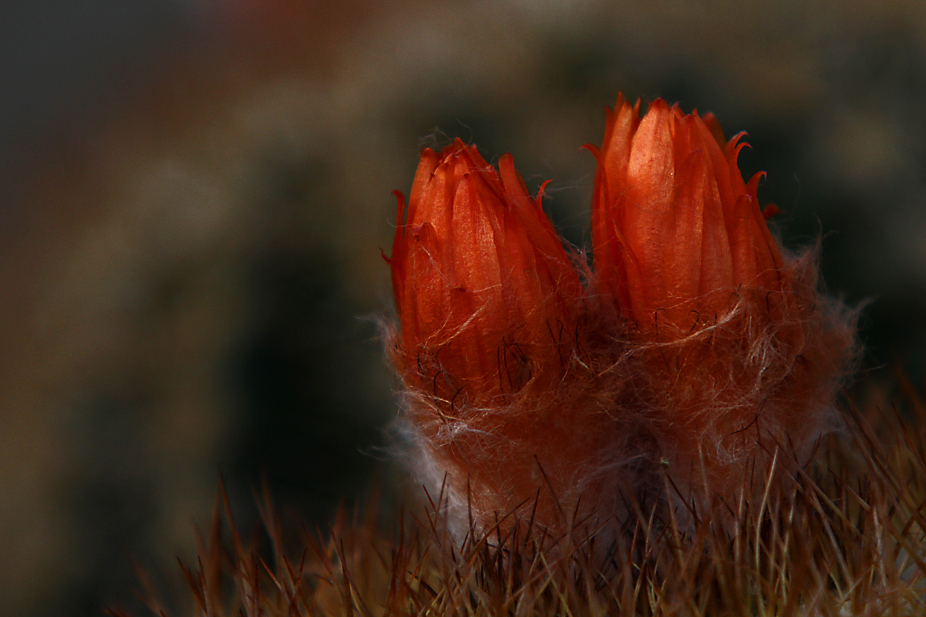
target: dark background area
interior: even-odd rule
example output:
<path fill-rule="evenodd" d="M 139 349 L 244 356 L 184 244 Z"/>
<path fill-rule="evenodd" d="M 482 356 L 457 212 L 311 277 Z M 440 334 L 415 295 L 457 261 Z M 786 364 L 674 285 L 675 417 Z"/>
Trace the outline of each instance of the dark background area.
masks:
<path fill-rule="evenodd" d="M 852 305 L 868 302 L 861 321 L 867 353 L 860 387 L 890 379 L 887 368 L 899 360 L 918 385 L 926 372 L 926 48 L 926 7 L 918 1 L 653 2 L 577 0 L 431 2 L 194 0 L 53 0 L 0 7 L 0 547 L 0 615 L 96 615 L 105 604 L 135 606 L 133 557 L 167 584 L 176 577 L 175 556 L 192 557 L 197 527 L 206 526 L 222 473 L 239 523 L 248 528 L 255 519 L 252 493 L 265 478 L 278 503 L 313 525 L 379 487 L 387 510 L 408 483 L 390 451 L 388 428 L 398 414 L 397 384 L 384 363 L 380 320 L 392 311 L 388 273 L 378 250 L 391 247 L 395 188 L 408 192 L 421 145 L 442 145 L 457 136 L 477 144 L 489 161 L 509 151 L 532 190 L 550 178 L 546 208 L 569 241 L 586 246 L 594 160 L 580 145 L 601 140 L 605 107 L 622 91 L 631 99 L 659 97 L 718 116 L 729 136 L 746 129 L 751 147 L 740 156 L 744 175 L 767 170 L 759 198 L 780 205 L 775 225 L 787 245 L 798 250 L 822 239 L 821 265 L 827 289 Z"/>
<path fill-rule="evenodd" d="M 78 123 L 114 94 L 113 75 L 131 70 L 162 46 L 176 39 L 182 31 L 194 28 L 206 15 L 196 13 L 193 6 L 181 0 L 94 0 L 78 3 L 61 0 L 45 0 L 41 2 L 8 2 L 0 6 L 0 84 L 4 90 L 0 102 L 0 158 L 7 171 L 15 161 L 22 161 L 22 150 L 34 144 L 33 135 L 47 131 L 54 124 Z"/>

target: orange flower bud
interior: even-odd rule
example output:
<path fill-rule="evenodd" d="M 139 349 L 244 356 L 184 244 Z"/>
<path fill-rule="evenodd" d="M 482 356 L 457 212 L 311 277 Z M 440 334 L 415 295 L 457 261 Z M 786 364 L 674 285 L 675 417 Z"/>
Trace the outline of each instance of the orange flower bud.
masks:
<path fill-rule="evenodd" d="M 561 241 L 541 209 L 540 195 L 532 200 L 509 154 L 500 158 L 498 172 L 474 148 L 458 140 L 438 153 L 423 150 L 406 212 L 403 197 L 398 193 L 398 221 L 390 264 L 401 330 L 395 334 L 393 361 L 409 392 L 409 420 L 421 446 L 427 475 L 459 504 L 485 518 L 531 501 L 543 486 L 542 466 L 556 475 L 558 490 L 569 490 L 577 468 L 585 464 L 590 440 L 601 440 L 601 427 L 561 400 L 584 390 L 567 377 L 575 357 L 578 313 L 583 305 L 584 289 Z M 553 504 L 548 498 L 537 516 L 551 518 Z"/>
<path fill-rule="evenodd" d="M 662 335 L 682 336 L 699 324 L 707 323 L 729 306 L 737 289 L 758 289 L 769 292 L 783 292 L 782 269 L 785 263 L 758 207 L 756 191 L 761 172 L 745 184 L 735 161 L 743 145 L 738 134 L 727 144 L 714 116 L 685 115 L 677 106 L 669 107 L 663 100 L 655 100 L 642 121 L 638 114 L 639 102 L 633 107 L 620 96 L 614 110 L 608 110 L 606 135 L 600 152 L 593 218 L 593 240 L 595 264 L 601 286 L 616 297 L 623 313 L 644 330 L 657 326 Z"/>
<path fill-rule="evenodd" d="M 561 342 L 572 334 L 570 327 L 583 288 L 560 240 L 541 209 L 540 196 L 532 201 L 510 155 L 501 156 L 498 172 L 483 159 L 475 148 L 458 140 L 438 154 L 429 149 L 423 150 L 406 214 L 402 196 L 398 194 L 398 220 L 391 261 L 393 288 L 401 326 L 398 348 L 407 385 L 428 392 L 442 403 L 444 413 L 452 414 L 458 405 L 484 406 L 503 403 L 503 399 L 525 387 L 546 388 L 562 374 Z"/>
<path fill-rule="evenodd" d="M 811 255 L 784 258 L 758 206 L 756 191 L 761 172 L 745 183 L 737 166 L 741 134 L 726 142 L 716 118 L 685 113 L 659 99 L 653 102 L 642 120 L 639 116 L 639 102 L 632 106 L 620 96 L 614 109 L 608 111 L 606 133 L 601 150 L 590 147 L 598 161 L 592 220 L 595 267 L 598 287 L 629 324 L 633 360 L 640 363 L 637 388 L 651 411 L 660 452 L 667 458 L 676 484 L 703 497 L 730 496 L 745 488 L 747 468 L 763 470 L 778 447 L 791 464 L 803 457 L 832 420 L 833 393 L 854 355 L 854 315 L 816 293 L 816 264 Z"/>

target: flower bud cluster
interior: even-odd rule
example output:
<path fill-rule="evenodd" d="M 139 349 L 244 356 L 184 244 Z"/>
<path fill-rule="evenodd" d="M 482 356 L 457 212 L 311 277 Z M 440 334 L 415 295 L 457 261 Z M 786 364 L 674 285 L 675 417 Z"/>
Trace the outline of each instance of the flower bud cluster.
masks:
<path fill-rule="evenodd" d="M 390 262 L 399 326 L 392 336 L 391 358 L 406 388 L 407 422 L 419 444 L 421 468 L 461 512 L 489 526 L 501 517 L 533 516 L 535 521 L 554 529 L 584 519 L 620 518 L 651 499 L 666 504 L 706 505 L 718 499 L 751 498 L 762 490 L 773 462 L 786 472 L 805 462 L 816 440 L 834 424 L 833 400 L 855 357 L 854 314 L 819 292 L 813 251 L 796 257 L 781 250 L 765 222 L 775 206 L 760 210 L 756 192 L 761 173 L 744 182 L 737 164 L 742 135 L 727 141 L 713 115 L 686 114 L 658 99 L 643 116 L 621 96 L 609 114 L 602 148 L 588 146 L 598 160 L 592 208 L 592 268 L 575 252 L 568 252 L 541 207 L 543 188 L 532 199 L 509 154 L 500 157 L 497 169 L 459 139 L 439 153 L 424 149 L 407 206 L 399 193 L 396 233 Z"/>

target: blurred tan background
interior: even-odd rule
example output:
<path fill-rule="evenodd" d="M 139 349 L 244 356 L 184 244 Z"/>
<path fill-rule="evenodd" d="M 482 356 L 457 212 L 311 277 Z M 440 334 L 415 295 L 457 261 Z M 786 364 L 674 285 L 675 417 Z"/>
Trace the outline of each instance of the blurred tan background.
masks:
<path fill-rule="evenodd" d="M 195 525 L 206 525 L 222 472 L 240 524 L 254 521 L 251 492 L 265 476 L 278 501 L 319 525 L 342 499 L 350 503 L 376 482 L 390 495 L 403 476 L 389 460 L 384 429 L 396 417 L 395 382 L 384 364 L 375 319 L 391 310 L 388 270 L 378 252 L 391 246 L 395 187 L 408 193 L 420 145 L 442 145 L 457 136 L 476 143 L 490 161 L 509 151 L 532 188 L 551 178 L 547 208 L 570 242 L 586 244 L 593 157 L 578 146 L 601 140 L 605 107 L 621 89 L 630 98 L 659 96 L 717 114 L 729 135 L 747 129 L 753 149 L 740 157 L 745 172 L 769 171 L 759 196 L 782 207 L 777 227 L 790 246 L 803 246 L 823 235 L 823 270 L 829 289 L 852 303 L 872 300 L 863 320 L 870 372 L 901 359 L 919 384 L 926 368 L 926 6 L 921 0 L 694 1 L 516 0 L 425 2 L 270 0 L 88 0 L 80 4 L 50 1 L 0 9 L 0 567 L 0 615 L 98 615 L 103 604 L 134 606 L 132 557 L 167 581 L 175 574 L 174 557 L 192 555 Z"/>

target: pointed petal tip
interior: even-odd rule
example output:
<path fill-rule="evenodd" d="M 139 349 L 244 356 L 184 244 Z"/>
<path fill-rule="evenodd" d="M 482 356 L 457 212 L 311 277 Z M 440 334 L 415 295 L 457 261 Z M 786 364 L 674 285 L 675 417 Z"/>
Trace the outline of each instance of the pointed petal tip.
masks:
<path fill-rule="evenodd" d="M 742 147 L 746 146 L 751 147 L 748 142 L 743 141 L 741 144 L 740 141 L 749 134 L 745 131 L 741 131 L 736 134 L 729 140 L 729 144 L 738 146 Z"/>
<path fill-rule="evenodd" d="M 662 97 L 658 97 L 648 103 L 647 109 L 646 113 L 647 115 L 657 109 L 660 112 L 668 111 L 670 108 L 669 104 Z"/>
<path fill-rule="evenodd" d="M 592 153 L 592 154 L 600 163 L 601 150 L 597 145 L 590 143 L 586 143 L 579 148 L 579 150 L 587 150 Z"/>
<path fill-rule="evenodd" d="M 721 150 L 725 150 L 727 146 L 727 141 L 723 130 L 719 121 L 712 112 L 708 112 L 701 117 L 702 122 L 704 123 L 715 140 L 721 148 Z"/>
<path fill-rule="evenodd" d="M 754 198 L 757 198 L 757 191 L 759 182 L 766 177 L 766 172 L 760 171 L 754 174 L 750 179 L 746 185 L 746 190 L 747 194 Z"/>
<path fill-rule="evenodd" d="M 396 189 L 391 192 L 396 197 L 397 203 L 397 213 L 396 220 L 397 234 L 398 232 L 398 228 L 403 226 L 404 224 L 403 220 L 405 212 L 405 198 L 403 193 L 400 190 Z"/>
<path fill-rule="evenodd" d="M 642 100 L 638 98 L 633 105 L 622 92 L 619 92 L 614 107 L 605 106 L 607 118 L 609 123 L 615 119 L 619 115 L 633 111 L 637 114 Z"/>
<path fill-rule="evenodd" d="M 517 200 L 525 197 L 529 198 L 529 194 L 523 178 L 516 168 L 513 161 L 513 156 L 509 153 L 504 153 L 499 157 L 498 164 L 498 172 L 503 188 L 507 194 Z"/>

